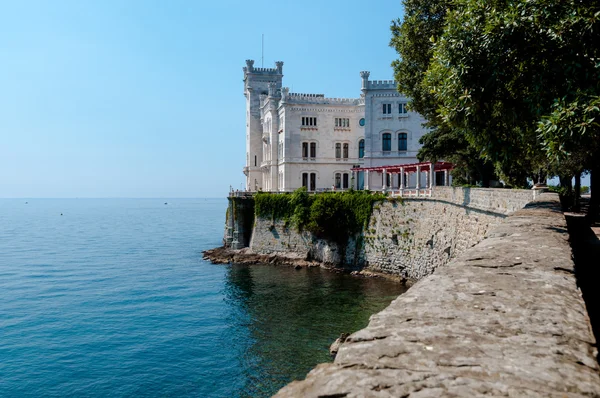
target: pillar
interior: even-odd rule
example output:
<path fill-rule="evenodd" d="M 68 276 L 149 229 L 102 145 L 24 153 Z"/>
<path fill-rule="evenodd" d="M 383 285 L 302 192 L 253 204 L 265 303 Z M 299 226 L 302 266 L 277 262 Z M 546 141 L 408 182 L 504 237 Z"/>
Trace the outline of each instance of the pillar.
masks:
<path fill-rule="evenodd" d="M 404 189 L 404 180 L 405 178 L 404 169 L 402 166 L 400 169 L 400 185 L 399 187 L 401 191 Z"/>
<path fill-rule="evenodd" d="M 420 184 L 421 168 L 420 166 L 416 166 L 416 189 L 419 190 L 420 188 Z"/>
<path fill-rule="evenodd" d="M 364 186 L 365 190 L 369 190 L 369 170 L 367 170 L 365 171 L 365 175 Z"/>
<path fill-rule="evenodd" d="M 383 191 L 387 191 L 387 173 L 386 169 L 383 169 L 383 180 L 382 189 Z"/>
<path fill-rule="evenodd" d="M 450 185 L 449 180 L 449 170 L 445 169 L 447 170 L 444 170 L 444 184 L 445 186 L 449 186 Z"/>
<path fill-rule="evenodd" d="M 435 166 L 433 162 L 431 163 L 430 164 L 430 184 L 429 188 L 432 189 L 435 185 Z"/>

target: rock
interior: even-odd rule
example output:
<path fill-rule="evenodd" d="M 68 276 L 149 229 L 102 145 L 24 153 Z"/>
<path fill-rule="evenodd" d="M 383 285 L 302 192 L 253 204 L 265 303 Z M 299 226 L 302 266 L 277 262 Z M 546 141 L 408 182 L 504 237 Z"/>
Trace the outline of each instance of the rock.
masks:
<path fill-rule="evenodd" d="M 349 334 L 347 333 L 342 333 L 331 345 L 329 350 L 331 355 L 336 355 L 340 347 L 346 340 L 349 336 Z"/>
<path fill-rule="evenodd" d="M 297 271 L 298 270 L 302 269 L 302 266 L 298 264 L 294 267 Z"/>

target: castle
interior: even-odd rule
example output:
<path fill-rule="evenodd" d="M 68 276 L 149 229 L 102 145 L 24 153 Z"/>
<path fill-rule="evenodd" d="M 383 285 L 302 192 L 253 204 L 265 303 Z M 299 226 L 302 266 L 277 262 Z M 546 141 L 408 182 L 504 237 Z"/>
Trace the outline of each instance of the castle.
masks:
<path fill-rule="evenodd" d="M 390 165 L 411 164 L 418 162 L 416 155 L 420 147 L 419 140 L 426 130 L 422 125 L 425 121 L 422 116 L 407 109 L 408 98 L 397 92 L 396 81 L 381 81 L 369 80 L 370 73 L 366 71 L 361 72 L 361 94 L 359 98 L 328 98 L 321 94 L 290 93 L 288 88 L 282 86 L 283 72 L 283 62 L 275 62 L 275 68 L 255 68 L 253 60 L 247 60 L 244 69 L 244 94 L 246 98 L 246 165 L 243 170 L 246 177 L 246 191 L 292 191 L 304 185 L 310 192 L 332 189 L 372 189 L 393 188 L 401 185 L 400 175 L 367 173 L 353 169 Z"/>

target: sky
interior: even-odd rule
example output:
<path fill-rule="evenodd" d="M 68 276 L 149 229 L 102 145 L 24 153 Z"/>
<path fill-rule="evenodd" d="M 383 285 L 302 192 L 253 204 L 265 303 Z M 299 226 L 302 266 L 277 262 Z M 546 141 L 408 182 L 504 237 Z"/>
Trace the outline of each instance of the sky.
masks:
<path fill-rule="evenodd" d="M 284 85 L 296 92 L 323 93 L 331 97 L 358 97 L 360 93 L 360 70 L 371 70 L 371 80 L 393 79 L 391 63 L 398 55 L 389 45 L 391 21 L 402 16 L 400 0 L 381 0 L 373 3 L 355 0 L 255 1 L 149 0 L 88 0 L 20 1 L 0 0 L 0 198 L 171 197 L 225 197 L 230 186 L 242 188 L 245 156 L 245 105 L 242 68 L 246 59 L 254 59 L 256 68 L 261 66 L 261 38 L 264 33 L 264 67 L 274 67 L 274 61 L 284 61 Z"/>

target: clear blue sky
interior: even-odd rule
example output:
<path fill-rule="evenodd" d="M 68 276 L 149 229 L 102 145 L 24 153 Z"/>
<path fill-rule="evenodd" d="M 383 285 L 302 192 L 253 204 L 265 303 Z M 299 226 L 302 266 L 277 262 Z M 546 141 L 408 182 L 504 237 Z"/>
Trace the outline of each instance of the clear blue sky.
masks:
<path fill-rule="evenodd" d="M 401 17 L 401 0 L 359 1 L 199 1 L 102 0 L 6 1 L 2 3 L 0 15 L 0 197 L 224 197 L 230 186 L 241 187 L 245 154 L 245 119 L 242 68 L 249 57 L 256 60 L 255 66 L 261 66 L 261 33 L 265 35 L 264 67 L 272 67 L 275 60 L 284 60 L 284 84 L 299 92 L 314 92 L 336 97 L 357 97 L 360 93 L 360 70 L 370 70 L 372 79 L 393 79 L 390 63 L 397 55 L 389 46 L 391 20 Z"/>

